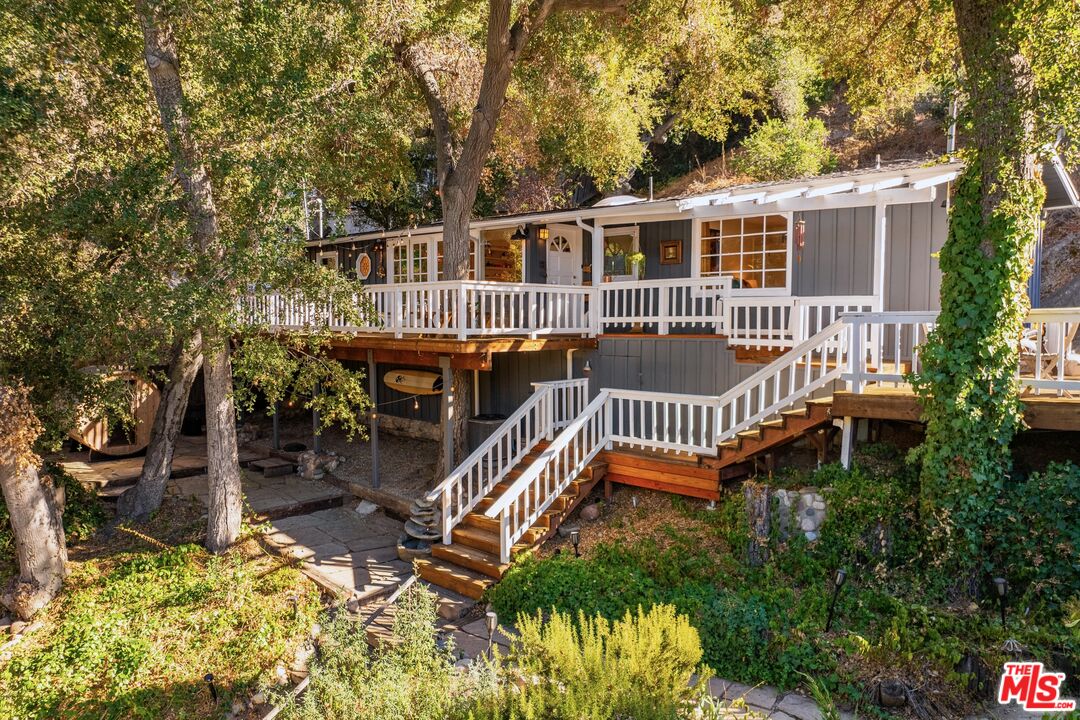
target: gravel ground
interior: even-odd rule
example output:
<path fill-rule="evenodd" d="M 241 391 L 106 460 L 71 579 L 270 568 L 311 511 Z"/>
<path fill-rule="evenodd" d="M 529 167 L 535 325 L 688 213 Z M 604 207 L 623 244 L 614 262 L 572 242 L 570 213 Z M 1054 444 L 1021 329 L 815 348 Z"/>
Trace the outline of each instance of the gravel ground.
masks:
<path fill-rule="evenodd" d="M 433 475 L 439 447 L 436 442 L 400 437 L 382 431 L 379 435 L 379 470 L 382 490 L 401 497 L 417 497 L 433 487 Z M 350 442 L 339 429 L 328 429 L 322 433 L 322 448 L 342 455 L 346 459 L 332 474 L 341 480 L 369 485 L 371 478 L 371 443 L 368 439 L 353 438 Z M 313 446 L 313 437 L 309 418 L 282 419 L 280 429 L 281 443 L 303 442 L 309 449 Z M 269 445 L 272 426 L 270 419 L 260 419 L 258 423 L 261 429 L 258 444 Z"/>

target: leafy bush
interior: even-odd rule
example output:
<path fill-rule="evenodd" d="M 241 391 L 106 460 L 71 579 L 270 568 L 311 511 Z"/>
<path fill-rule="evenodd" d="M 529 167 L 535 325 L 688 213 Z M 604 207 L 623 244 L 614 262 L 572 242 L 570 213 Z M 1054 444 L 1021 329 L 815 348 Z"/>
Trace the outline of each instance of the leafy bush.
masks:
<path fill-rule="evenodd" d="M 743 143 L 741 152 L 733 158 L 734 167 L 739 172 L 752 176 L 758 180 L 775 180 L 816 175 L 832 168 L 836 160 L 826 145 L 828 132 L 823 122 L 817 118 L 796 118 L 786 121 L 774 118 L 760 125 Z"/>
<path fill-rule="evenodd" d="M 476 704 L 469 716 L 475 718 L 549 718 L 553 720 L 576 720 L 580 718 L 625 718 L 666 720 L 680 717 L 699 703 L 708 690 L 709 668 L 700 666 L 702 651 L 697 631 L 669 605 L 657 605 L 646 611 L 639 608 L 611 624 L 604 618 L 580 613 L 575 622 L 568 614 L 554 613 L 546 622 L 540 614 L 521 618 L 519 637 L 513 642 L 509 664 L 503 671 L 511 677 L 521 677 L 520 690 L 513 684 L 505 685 L 496 702 L 484 701 Z"/>
<path fill-rule="evenodd" d="M 435 596 L 415 584 L 402 595 L 396 608 L 393 631 L 398 641 L 377 651 L 369 649 L 364 629 L 340 614 L 326 624 L 320 653 L 311 666 L 311 680 L 308 688 L 299 700 L 287 702 L 283 718 L 298 720 L 353 720 L 361 717 L 367 720 L 417 720 L 446 717 L 455 706 L 474 701 L 477 693 L 468 678 L 460 678 L 452 666 L 451 649 L 440 650 L 435 642 L 434 626 L 436 618 Z"/>
<path fill-rule="evenodd" d="M 987 569 L 1006 574 L 1011 585 L 1025 596 L 1023 601 L 1025 605 L 1058 611 L 1069 598 L 1080 594 L 1080 467 L 1068 462 L 1051 464 L 1042 472 L 1007 484 L 997 507 L 997 516 L 993 524 L 998 537 L 994 538 L 996 567 Z"/>

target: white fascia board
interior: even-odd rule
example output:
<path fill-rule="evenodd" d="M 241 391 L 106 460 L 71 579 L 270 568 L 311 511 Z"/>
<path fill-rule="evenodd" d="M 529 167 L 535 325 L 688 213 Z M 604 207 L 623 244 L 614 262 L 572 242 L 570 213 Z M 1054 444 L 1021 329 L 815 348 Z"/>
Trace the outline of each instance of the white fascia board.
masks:
<path fill-rule="evenodd" d="M 766 194 L 765 196 L 757 200 L 757 204 L 768 204 L 779 201 L 799 197 L 809 190 L 810 186 L 803 186 L 785 190 Z"/>
<path fill-rule="evenodd" d="M 691 210 L 698 207 L 717 204 L 717 202 L 730 196 L 730 192 L 718 193 L 718 194 L 686 198 L 678 201 L 677 208 L 680 211 Z"/>
<path fill-rule="evenodd" d="M 874 193 L 859 194 L 853 193 L 842 193 L 812 198 L 802 197 L 776 202 L 776 211 L 806 211 L 860 207 L 873 207 L 879 202 L 889 205 L 914 204 L 934 201 L 936 195 L 935 188 L 931 187 L 916 191 L 906 188 L 896 188 Z"/>
<path fill-rule="evenodd" d="M 751 202 L 756 201 L 762 198 L 767 194 L 764 190 L 759 192 L 747 193 L 739 195 L 730 195 L 724 198 L 712 200 L 709 204 L 713 206 L 728 205 L 732 205 L 745 202 Z"/>
<path fill-rule="evenodd" d="M 870 183 L 862 184 L 856 186 L 854 191 L 859 194 L 863 194 L 871 192 L 877 192 L 886 189 L 897 187 L 903 185 L 907 179 L 905 175 L 898 175 Z"/>
<path fill-rule="evenodd" d="M 921 179 L 910 183 L 911 190 L 919 190 L 932 187 L 949 182 L 956 178 L 960 171 L 949 172 Z"/>
<path fill-rule="evenodd" d="M 1063 186 L 1069 201 L 1069 205 L 1049 207 L 1044 209 L 1061 209 L 1065 207 L 1080 207 L 1080 196 L 1063 162 L 1058 154 L 1055 151 L 1050 157 L 1050 162 Z"/>
<path fill-rule="evenodd" d="M 806 194 L 805 198 L 813 198 L 838 193 L 851 191 L 855 185 L 854 181 L 848 181 L 839 183 L 811 188 Z"/>

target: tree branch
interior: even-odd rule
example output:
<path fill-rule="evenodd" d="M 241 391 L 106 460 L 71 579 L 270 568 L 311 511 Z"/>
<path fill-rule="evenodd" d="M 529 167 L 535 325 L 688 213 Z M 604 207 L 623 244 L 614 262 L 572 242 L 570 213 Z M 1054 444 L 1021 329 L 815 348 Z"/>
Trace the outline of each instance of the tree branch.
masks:
<path fill-rule="evenodd" d="M 394 45 L 394 52 L 400 64 L 414 76 L 423 94 L 432 120 L 435 139 L 437 169 L 440 183 L 453 172 L 457 149 L 452 126 L 449 115 L 433 65 L 427 57 L 425 52 L 420 46 L 402 41 Z"/>

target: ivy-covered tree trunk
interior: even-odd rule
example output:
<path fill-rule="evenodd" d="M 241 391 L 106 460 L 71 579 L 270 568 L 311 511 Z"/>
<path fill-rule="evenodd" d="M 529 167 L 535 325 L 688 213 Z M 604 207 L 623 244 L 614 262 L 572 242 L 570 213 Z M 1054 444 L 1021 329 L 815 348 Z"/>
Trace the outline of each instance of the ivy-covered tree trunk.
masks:
<path fill-rule="evenodd" d="M 0 486 L 7 509 L 14 538 L 18 573 L 0 592 L 0 602 L 22 620 L 29 620 L 58 593 L 66 576 L 67 553 L 61 514 L 56 502 L 55 489 L 50 478 L 38 476 L 37 463 L 41 460 L 33 453 L 33 446 L 42 430 L 24 387 L 0 386 Z"/>
<path fill-rule="evenodd" d="M 212 267 L 221 264 L 225 257 L 210 176 L 192 127 L 192 120 L 186 108 L 180 69 L 180 52 L 166 7 L 158 0 L 137 0 L 136 5 L 144 36 L 144 56 L 177 179 L 184 192 L 193 244 Z M 207 545 L 212 552 L 221 552 L 238 538 L 241 517 L 240 474 L 237 453 L 236 424 L 228 337 L 224 335 L 219 317 L 207 316 L 202 328 L 204 382 L 207 408 L 207 444 L 210 505 L 208 518 Z M 219 283 L 216 288 L 219 293 L 229 293 L 231 289 Z"/>
<path fill-rule="evenodd" d="M 117 511 L 120 518 L 142 519 L 148 516 L 160 507 L 171 469 L 175 449 L 188 403 L 190 392 L 202 363 L 201 338 L 197 337 L 188 343 L 180 343 L 174 350 L 170 363 L 167 382 L 161 393 L 162 397 L 154 421 L 141 473 L 135 486 L 120 496 Z"/>
<path fill-rule="evenodd" d="M 1035 173 L 1037 147 L 1034 128 L 1034 74 L 1023 52 L 1023 28 L 1016 16 L 1015 3 L 1002 1 L 956 0 L 953 5 L 962 52 L 967 98 L 966 167 L 956 184 L 947 240 L 939 256 L 943 275 L 939 321 L 921 355 L 924 368 L 915 380 L 927 424 L 926 438 L 921 449 L 923 511 L 941 551 L 961 567 L 974 568 L 987 530 L 988 515 L 1010 469 L 1010 441 L 1023 424 L 1017 377 L 1020 328 L 1029 306 L 1026 287 L 1044 189 Z"/>

